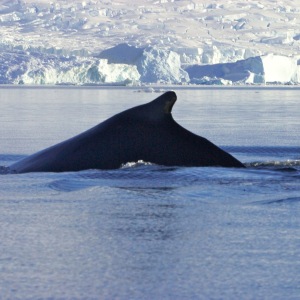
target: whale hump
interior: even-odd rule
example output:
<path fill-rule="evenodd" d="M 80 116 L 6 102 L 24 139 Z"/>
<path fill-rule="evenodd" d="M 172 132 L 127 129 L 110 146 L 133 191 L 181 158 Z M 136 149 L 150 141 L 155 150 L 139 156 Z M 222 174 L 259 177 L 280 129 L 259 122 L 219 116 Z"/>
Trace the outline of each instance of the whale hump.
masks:
<path fill-rule="evenodd" d="M 15 173 L 38 172 L 54 172 L 77 171 L 91 169 L 115 169 L 127 163 L 140 160 L 166 166 L 215 166 L 244 168 L 244 165 L 232 156 L 206 139 L 191 132 L 181 126 L 174 120 L 171 111 L 177 99 L 175 92 L 168 91 L 150 102 L 131 108 L 113 116 L 92 128 L 74 137 L 36 153 L 10 166 L 10 171 Z"/>

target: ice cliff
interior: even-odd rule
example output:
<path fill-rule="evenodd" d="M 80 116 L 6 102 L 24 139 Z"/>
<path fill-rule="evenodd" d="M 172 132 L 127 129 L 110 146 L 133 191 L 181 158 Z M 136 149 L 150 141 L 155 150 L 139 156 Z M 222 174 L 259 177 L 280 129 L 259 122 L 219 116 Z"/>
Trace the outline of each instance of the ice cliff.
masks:
<path fill-rule="evenodd" d="M 300 67 L 296 58 L 292 58 L 278 55 L 268 54 L 270 55 L 258 56 L 249 58 L 232 63 L 225 63 L 210 65 L 195 65 L 189 66 L 185 69 L 189 75 L 191 83 L 206 84 L 213 83 L 226 84 L 230 84 L 234 83 L 238 84 L 266 84 L 270 83 L 279 84 L 295 84 L 300 83 Z"/>
<path fill-rule="evenodd" d="M 235 1 L 215 0 L 198 2 L 192 1 L 155 0 L 113 1 L 109 0 L 71 1 L 60 0 L 53 2 L 42 0 L 2 0 L 0 4 L 0 84 L 146 84 L 157 83 L 180 84 L 300 84 L 300 10 L 297 1 L 283 0 L 277 3 L 265 0 L 255 1 Z"/>
<path fill-rule="evenodd" d="M 171 50 L 155 47 L 138 48 L 124 44 L 105 50 L 96 57 L 54 55 L 46 52 L 18 50 L 19 49 L 2 50 L 0 57 L 0 84 L 72 84 L 76 85 L 93 84 L 145 84 L 156 83 L 179 84 L 265 84 L 271 83 L 282 84 L 300 84 L 300 67 L 297 58 L 271 54 L 252 57 L 232 62 L 209 64 L 183 64 L 179 54 Z"/>

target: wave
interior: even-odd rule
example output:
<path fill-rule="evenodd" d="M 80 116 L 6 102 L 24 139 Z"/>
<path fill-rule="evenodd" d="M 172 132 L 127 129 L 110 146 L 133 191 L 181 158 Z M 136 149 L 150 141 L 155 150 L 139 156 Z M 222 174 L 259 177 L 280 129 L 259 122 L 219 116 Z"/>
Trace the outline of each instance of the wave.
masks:
<path fill-rule="evenodd" d="M 73 192 L 79 190 L 80 190 L 95 186 L 92 184 L 90 182 L 77 180 L 73 178 L 69 178 L 71 179 L 65 179 L 57 180 L 50 182 L 47 186 L 51 189 L 57 191 L 69 192 Z"/>
<path fill-rule="evenodd" d="M 278 155 L 282 155 L 284 154 L 289 155 L 300 154 L 300 147 L 292 146 L 225 146 L 221 148 L 229 152 L 239 153 L 248 154 L 253 154 L 268 155 L 273 154 L 277 156 Z"/>
<path fill-rule="evenodd" d="M 88 170 L 88 177 L 96 177 L 101 176 L 101 178 L 108 178 L 112 179 L 114 177 L 120 178 L 123 175 L 128 176 L 128 174 L 125 175 L 124 172 L 132 170 L 135 169 L 142 172 L 139 172 L 134 174 L 140 178 L 144 171 L 160 171 L 158 172 L 168 171 L 182 168 L 177 166 L 172 167 L 160 166 L 149 162 L 145 162 L 141 160 L 135 162 L 130 162 L 123 164 L 119 170 L 124 173 L 117 173 L 116 175 L 115 170 L 108 171 L 110 170 L 102 171 L 99 175 L 98 170 L 94 170 L 97 172 L 89 172 L 92 170 Z M 280 171 L 291 172 L 295 172 L 300 171 L 300 160 L 288 160 L 284 161 L 260 161 L 248 162 L 244 163 L 246 168 L 257 169 L 266 169 Z M 11 172 L 9 167 L 3 166 L 0 165 L 0 174 L 10 174 Z M 85 177 L 85 171 L 81 171 L 81 176 Z M 131 174 L 133 176 L 135 175 Z"/>
<path fill-rule="evenodd" d="M 299 203 L 300 201 L 300 197 L 289 197 L 287 198 L 283 198 L 271 200 L 259 201 L 254 202 L 254 204 L 261 204 L 265 205 L 272 204 L 288 204 Z"/>
<path fill-rule="evenodd" d="M 247 168 L 266 169 L 271 169 L 283 171 L 288 171 L 292 172 L 295 171 L 295 172 L 300 170 L 300 160 L 286 160 L 284 161 L 257 161 L 253 162 L 245 163 L 245 165 Z"/>
<path fill-rule="evenodd" d="M 270 161 L 260 161 L 248 162 L 244 163 L 247 168 L 269 168 L 280 169 L 288 171 L 298 171 L 298 167 L 300 167 L 300 160 L 295 160 L 287 159 L 289 160 L 281 161 L 272 160 Z M 121 166 L 121 169 L 125 169 L 138 168 L 150 166 L 164 167 L 165 166 L 160 166 L 152 163 L 150 162 L 146 162 L 142 160 L 140 160 L 136 162 L 129 162 Z M 179 167 L 173 166 L 172 169 L 177 168 L 181 168 Z"/>

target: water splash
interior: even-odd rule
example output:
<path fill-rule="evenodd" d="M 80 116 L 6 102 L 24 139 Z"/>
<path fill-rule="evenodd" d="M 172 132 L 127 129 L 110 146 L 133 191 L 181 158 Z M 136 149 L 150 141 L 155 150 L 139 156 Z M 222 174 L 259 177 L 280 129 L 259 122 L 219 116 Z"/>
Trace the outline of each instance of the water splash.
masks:
<path fill-rule="evenodd" d="M 154 165 L 154 164 L 150 162 L 146 162 L 142 160 L 138 160 L 137 162 L 128 162 L 124 164 L 122 164 L 121 169 L 132 168 L 134 168 L 144 166 L 150 166 Z"/>

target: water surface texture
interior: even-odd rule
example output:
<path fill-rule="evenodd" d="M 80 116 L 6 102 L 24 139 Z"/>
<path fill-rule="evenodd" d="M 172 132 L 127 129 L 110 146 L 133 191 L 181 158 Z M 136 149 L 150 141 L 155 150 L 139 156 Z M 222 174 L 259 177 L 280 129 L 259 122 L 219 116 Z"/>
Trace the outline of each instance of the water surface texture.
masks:
<path fill-rule="evenodd" d="M 197 134 L 205 137 L 231 153 L 247 165 L 247 169 L 203 168 L 187 168 L 167 167 L 141 163 L 129 164 L 118 170 L 105 171 L 89 170 L 80 172 L 54 173 L 6 174 L 6 167 L 25 156 L 84 131 L 116 113 L 154 99 L 160 93 L 145 93 L 132 88 L 2 88 L 0 90 L 0 163 L 1 167 L 0 184 L 0 299 L 217 299 L 300 299 L 300 120 L 299 89 L 231 88 L 212 89 L 176 88 L 178 99 L 173 109 L 173 116 L 178 123 Z"/>

